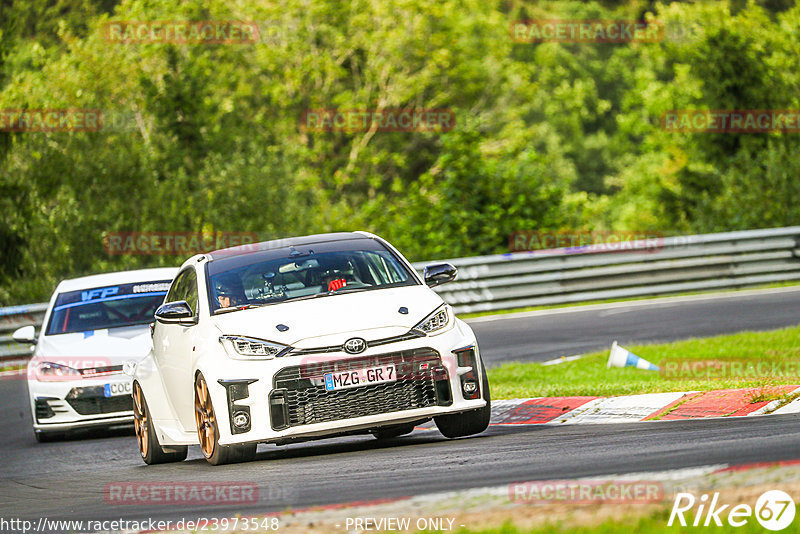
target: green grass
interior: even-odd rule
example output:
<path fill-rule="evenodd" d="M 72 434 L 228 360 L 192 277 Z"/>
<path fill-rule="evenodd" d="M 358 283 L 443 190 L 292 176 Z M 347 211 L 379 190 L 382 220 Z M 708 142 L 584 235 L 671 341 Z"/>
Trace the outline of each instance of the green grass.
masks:
<path fill-rule="evenodd" d="M 753 402 L 781 398 L 771 387 L 782 384 L 800 384 L 800 378 L 795 370 L 800 366 L 800 326 L 765 332 L 749 332 L 661 344 L 625 346 L 633 353 L 663 368 L 667 361 L 679 366 L 683 362 L 716 360 L 741 363 L 745 376 L 721 378 L 688 376 L 680 379 L 666 378 L 663 373 L 626 368 L 606 368 L 608 351 L 590 354 L 578 360 L 547 366 L 536 363 L 512 363 L 488 370 L 493 399 L 522 398 L 540 396 L 571 396 L 575 395 L 610 396 L 660 392 L 755 387 L 762 388 L 753 394 Z M 761 362 L 763 372 L 756 367 Z"/>
<path fill-rule="evenodd" d="M 462 529 L 455 530 L 456 534 L 601 534 L 622 534 L 639 533 L 672 534 L 688 532 L 709 533 L 713 534 L 734 531 L 741 534 L 762 533 L 766 531 L 753 516 L 747 518 L 747 523 L 741 527 L 731 528 L 725 521 L 726 515 L 722 514 L 720 518 L 723 523 L 723 527 L 713 526 L 702 526 L 694 527 L 690 526 L 682 527 L 676 522 L 671 526 L 667 526 L 670 510 L 666 508 L 645 517 L 628 517 L 617 520 L 607 520 L 599 524 L 590 526 L 577 526 L 570 523 L 551 523 L 530 529 L 519 528 L 508 522 L 500 527 L 480 530 Z"/>
<path fill-rule="evenodd" d="M 486 311 L 482 312 L 462 313 L 458 314 L 459 318 L 466 319 L 497 315 L 570 307 L 574 307 L 621 302 L 649 300 L 657 300 L 663 298 L 690 296 L 723 293 L 732 293 L 747 290 L 768 289 L 786 287 L 791 287 L 800 285 L 800 281 L 788 281 L 759 285 L 745 288 L 733 289 L 726 291 L 721 291 L 717 289 L 705 291 L 699 291 L 650 296 L 617 298 L 613 299 L 592 300 L 568 304 L 559 304 L 535 306 L 502 310 Z"/>

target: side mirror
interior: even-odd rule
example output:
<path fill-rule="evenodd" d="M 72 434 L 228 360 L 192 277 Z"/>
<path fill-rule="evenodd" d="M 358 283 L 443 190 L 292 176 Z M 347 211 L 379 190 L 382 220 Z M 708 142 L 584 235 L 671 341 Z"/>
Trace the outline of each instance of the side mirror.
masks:
<path fill-rule="evenodd" d="M 197 321 L 190 307 L 186 301 L 175 301 L 177 302 L 166 303 L 160 306 L 156 311 L 154 315 L 157 321 L 166 324 L 180 324 L 189 325 L 196 324 Z"/>
<path fill-rule="evenodd" d="M 449 263 L 442 263 L 440 264 L 433 264 L 425 267 L 424 274 L 424 281 L 429 287 L 433 287 L 452 281 L 457 276 L 457 268 Z"/>
<path fill-rule="evenodd" d="M 36 344 L 37 342 L 35 331 L 35 327 L 32 325 L 28 325 L 23 327 L 22 327 L 13 332 L 12 337 L 16 342 L 24 344 Z"/>

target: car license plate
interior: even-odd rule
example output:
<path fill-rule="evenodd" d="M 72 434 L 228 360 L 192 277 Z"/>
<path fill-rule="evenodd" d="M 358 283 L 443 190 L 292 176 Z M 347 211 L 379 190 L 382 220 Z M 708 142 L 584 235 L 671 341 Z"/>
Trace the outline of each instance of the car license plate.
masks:
<path fill-rule="evenodd" d="M 395 366 L 391 364 L 377 367 L 330 373 L 324 375 L 326 391 L 331 391 L 381 383 L 392 382 L 397 381 Z"/>
<path fill-rule="evenodd" d="M 132 383 L 129 381 L 125 381 L 126 382 L 106 383 L 104 386 L 104 396 L 109 397 L 123 395 L 130 395 Z"/>

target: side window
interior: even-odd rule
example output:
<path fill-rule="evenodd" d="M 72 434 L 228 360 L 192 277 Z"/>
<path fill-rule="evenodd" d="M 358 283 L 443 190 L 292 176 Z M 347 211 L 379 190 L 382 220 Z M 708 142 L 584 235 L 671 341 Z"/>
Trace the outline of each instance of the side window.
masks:
<path fill-rule="evenodd" d="M 184 300 L 188 303 L 194 314 L 197 314 L 198 293 L 196 279 L 196 273 L 192 267 L 181 272 L 175 279 L 167 295 L 165 302 L 174 302 Z"/>
<path fill-rule="evenodd" d="M 189 271 L 187 270 L 180 273 L 174 280 L 169 290 L 165 300 L 166 303 L 177 302 L 175 301 L 186 300 L 182 297 L 183 293 L 182 290 L 183 282 Z"/>
<path fill-rule="evenodd" d="M 193 312 L 193 315 L 197 315 L 198 309 L 198 291 L 197 286 L 196 273 L 194 269 L 189 269 L 185 278 L 184 300 L 188 303 Z"/>

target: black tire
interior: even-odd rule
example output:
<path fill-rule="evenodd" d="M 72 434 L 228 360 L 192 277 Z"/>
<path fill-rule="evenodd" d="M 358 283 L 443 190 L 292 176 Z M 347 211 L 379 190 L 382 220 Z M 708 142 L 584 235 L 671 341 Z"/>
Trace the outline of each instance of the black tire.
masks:
<path fill-rule="evenodd" d="M 376 439 L 383 440 L 395 438 L 411 433 L 415 427 L 415 423 L 405 423 L 407 424 L 394 425 L 382 427 L 375 429 L 371 432 Z"/>
<path fill-rule="evenodd" d="M 256 443 L 231 446 L 224 446 L 217 443 L 215 453 L 211 458 L 206 458 L 208 462 L 214 465 L 221 465 L 251 461 L 255 458 L 257 445 Z"/>
<path fill-rule="evenodd" d="M 491 397 L 489 387 L 488 378 L 484 367 L 482 374 L 482 385 L 483 399 L 487 402 L 485 407 L 456 414 L 437 416 L 434 420 L 439 431 L 447 438 L 457 438 L 481 433 L 487 428 L 490 420 L 491 412 Z"/>
<path fill-rule="evenodd" d="M 210 396 L 202 399 L 202 403 L 210 415 L 210 425 L 207 418 L 202 421 L 199 415 L 198 404 L 201 400 L 199 394 L 201 386 L 207 388 L 203 375 L 201 373 L 196 376 L 194 392 L 195 391 L 196 420 L 198 427 L 198 435 L 201 445 L 201 451 L 208 462 L 214 466 L 249 461 L 255 458 L 257 445 L 256 443 L 229 446 L 219 445 L 219 429 Z M 210 442 L 211 447 L 203 446 L 204 437 L 200 425 L 206 425 L 213 433 Z"/>
<path fill-rule="evenodd" d="M 60 441 L 66 438 L 67 434 L 64 432 L 52 431 L 48 431 L 34 430 L 34 434 L 37 442 L 44 443 Z"/>
<path fill-rule="evenodd" d="M 134 425 L 140 454 L 147 465 L 185 461 L 188 453 L 188 446 L 173 446 L 166 450 L 159 444 L 152 422 L 151 414 L 139 382 L 134 382 L 132 394 L 134 398 L 134 415 L 135 421 Z"/>

